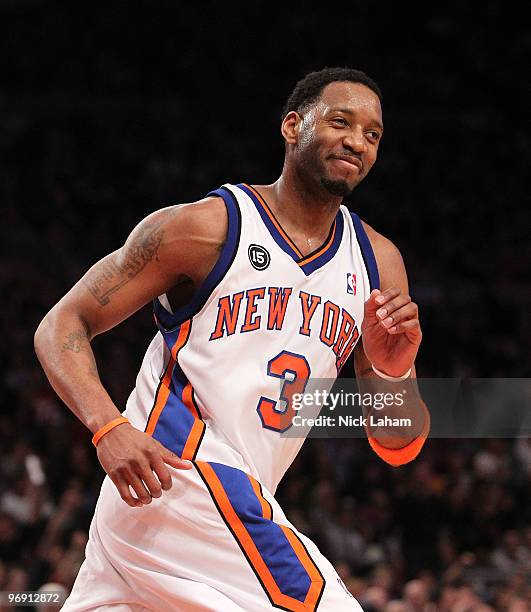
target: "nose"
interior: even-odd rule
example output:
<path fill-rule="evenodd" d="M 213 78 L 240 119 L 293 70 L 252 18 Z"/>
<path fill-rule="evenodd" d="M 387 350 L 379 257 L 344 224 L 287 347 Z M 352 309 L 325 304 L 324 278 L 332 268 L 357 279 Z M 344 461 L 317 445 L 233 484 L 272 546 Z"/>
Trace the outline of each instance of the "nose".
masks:
<path fill-rule="evenodd" d="M 353 127 L 345 136 L 343 142 L 344 146 L 348 148 L 357 153 L 361 153 L 365 152 L 367 148 L 367 144 L 365 140 L 362 128 L 358 125 Z"/>

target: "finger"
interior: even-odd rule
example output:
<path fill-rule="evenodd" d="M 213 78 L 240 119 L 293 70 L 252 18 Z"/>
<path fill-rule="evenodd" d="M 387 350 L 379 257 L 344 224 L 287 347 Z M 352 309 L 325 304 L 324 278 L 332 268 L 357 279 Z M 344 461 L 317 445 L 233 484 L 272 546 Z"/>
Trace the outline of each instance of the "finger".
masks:
<path fill-rule="evenodd" d="M 386 328 L 389 328 L 398 323 L 410 319 L 418 319 L 418 308 L 416 304 L 412 302 L 409 302 L 399 308 L 386 316 L 380 320 L 381 325 Z"/>
<path fill-rule="evenodd" d="M 410 296 L 405 294 L 400 294 L 389 301 L 381 307 L 376 311 L 376 315 L 380 320 L 384 320 L 388 316 L 392 314 L 406 305 L 412 302 Z"/>
<path fill-rule="evenodd" d="M 411 320 L 404 321 L 400 323 L 395 326 L 390 327 L 387 331 L 391 334 L 396 334 L 408 332 L 413 331 L 417 331 L 417 329 L 420 334 L 420 323 L 418 319 L 409 319 Z"/>
<path fill-rule="evenodd" d="M 394 298 L 400 294 L 401 290 L 396 287 L 390 287 L 383 292 L 379 295 L 375 297 L 375 302 L 380 306 L 387 303 L 390 300 Z"/>
<path fill-rule="evenodd" d="M 368 318 L 376 318 L 376 322 L 387 315 L 387 310 L 389 307 L 389 302 L 399 296 L 401 292 L 398 288 L 392 287 L 382 293 L 380 290 L 373 290 L 370 295 L 369 298 L 365 304 L 365 316 Z M 378 318 L 377 313 L 381 313 Z"/>
<path fill-rule="evenodd" d="M 143 504 L 139 500 L 134 498 L 131 494 L 128 484 L 125 480 L 119 477 L 114 476 L 112 477 L 110 476 L 118 491 L 121 497 L 129 506 L 134 507 L 141 507 Z"/>
<path fill-rule="evenodd" d="M 182 469 L 186 470 L 191 469 L 193 465 L 191 461 L 183 460 L 178 457 L 174 453 L 170 453 L 166 452 L 162 457 L 163 461 L 169 465 L 178 469 Z"/>
<path fill-rule="evenodd" d="M 151 497 L 155 498 L 159 498 L 162 494 L 162 490 L 161 485 L 157 479 L 154 475 L 152 471 L 151 466 L 146 466 L 139 475 Z"/>
<path fill-rule="evenodd" d="M 162 460 L 169 465 L 178 469 L 191 469 L 193 464 L 189 461 L 180 459 L 177 455 L 162 445 L 163 444 L 158 443 L 159 448 Z"/>
<path fill-rule="evenodd" d="M 369 297 L 365 303 L 364 307 L 366 316 L 373 316 L 380 306 L 376 301 L 376 298 L 381 295 L 380 290 L 376 289 L 370 292 Z"/>
<path fill-rule="evenodd" d="M 131 473 L 128 478 L 129 482 L 129 486 L 133 489 L 138 499 L 143 504 L 147 504 L 151 503 L 152 499 L 151 495 L 144 484 L 141 478 L 134 473 Z"/>
<path fill-rule="evenodd" d="M 152 460 L 151 467 L 161 484 L 163 490 L 169 490 L 172 485 L 172 480 L 171 475 L 160 455 Z"/>

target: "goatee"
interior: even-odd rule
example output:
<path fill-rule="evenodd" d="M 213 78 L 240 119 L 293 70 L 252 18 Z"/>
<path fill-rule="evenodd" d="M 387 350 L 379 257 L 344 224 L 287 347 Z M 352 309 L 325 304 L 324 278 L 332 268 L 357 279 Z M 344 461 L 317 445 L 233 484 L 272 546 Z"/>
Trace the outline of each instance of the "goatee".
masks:
<path fill-rule="evenodd" d="M 321 184 L 330 194 L 334 196 L 345 197 L 351 194 L 353 190 L 346 181 L 342 180 L 333 180 L 326 178 L 321 178 Z"/>

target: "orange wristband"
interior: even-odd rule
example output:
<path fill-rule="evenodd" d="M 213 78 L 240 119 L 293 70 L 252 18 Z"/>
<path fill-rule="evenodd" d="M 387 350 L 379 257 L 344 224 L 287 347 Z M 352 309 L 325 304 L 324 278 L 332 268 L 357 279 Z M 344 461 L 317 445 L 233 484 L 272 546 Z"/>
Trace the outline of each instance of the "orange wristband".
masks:
<path fill-rule="evenodd" d="M 371 447 L 385 462 L 395 467 L 403 465 L 413 460 L 420 452 L 429 434 L 431 422 L 430 414 L 425 404 L 421 403 L 425 413 L 425 419 L 422 432 L 417 438 L 408 443 L 405 447 L 397 449 L 392 449 L 385 447 L 372 437 L 368 435 L 368 440 Z"/>
<path fill-rule="evenodd" d="M 97 431 L 94 435 L 92 439 L 92 444 L 96 447 L 103 436 L 117 426 L 125 423 L 129 423 L 128 419 L 124 417 L 119 417 L 112 420 Z"/>

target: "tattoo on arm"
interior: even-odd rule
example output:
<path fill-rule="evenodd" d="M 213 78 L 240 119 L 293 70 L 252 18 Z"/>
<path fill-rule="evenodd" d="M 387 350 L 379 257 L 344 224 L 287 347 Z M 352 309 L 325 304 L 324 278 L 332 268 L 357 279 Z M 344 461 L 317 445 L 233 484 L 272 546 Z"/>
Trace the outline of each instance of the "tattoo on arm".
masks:
<path fill-rule="evenodd" d="M 157 254 L 164 235 L 163 223 L 174 213 L 171 209 L 161 215 L 154 221 L 146 224 L 140 228 L 128 247 L 123 257 L 122 263 L 118 264 L 113 261 L 104 262 L 91 274 L 82 281 L 89 291 L 102 307 L 110 303 L 110 296 L 130 281 L 151 261 L 157 258 Z"/>
<path fill-rule="evenodd" d="M 69 351 L 75 353 L 86 353 L 89 358 L 89 373 L 94 377 L 98 377 L 97 365 L 91 348 L 87 330 L 83 328 L 75 330 L 68 334 L 61 348 L 62 352 Z"/>
<path fill-rule="evenodd" d="M 87 333 L 85 329 L 77 329 L 72 332 L 66 336 L 66 340 L 62 346 L 62 352 L 69 351 L 76 353 L 79 353 L 86 350 L 86 343 L 88 343 L 88 337 Z"/>

